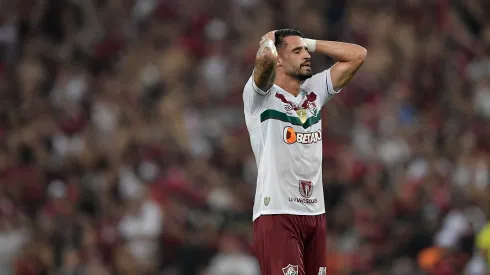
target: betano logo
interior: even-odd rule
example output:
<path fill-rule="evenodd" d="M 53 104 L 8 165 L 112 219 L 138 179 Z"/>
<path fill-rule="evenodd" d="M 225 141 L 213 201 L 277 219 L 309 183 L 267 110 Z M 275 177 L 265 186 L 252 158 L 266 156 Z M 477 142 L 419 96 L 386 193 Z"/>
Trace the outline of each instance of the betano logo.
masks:
<path fill-rule="evenodd" d="M 317 130 L 319 131 L 305 133 L 297 132 L 291 127 L 285 127 L 283 131 L 283 139 L 286 144 L 292 144 L 296 143 L 305 144 L 311 144 L 316 143 L 322 140 L 322 134 L 321 130 Z"/>

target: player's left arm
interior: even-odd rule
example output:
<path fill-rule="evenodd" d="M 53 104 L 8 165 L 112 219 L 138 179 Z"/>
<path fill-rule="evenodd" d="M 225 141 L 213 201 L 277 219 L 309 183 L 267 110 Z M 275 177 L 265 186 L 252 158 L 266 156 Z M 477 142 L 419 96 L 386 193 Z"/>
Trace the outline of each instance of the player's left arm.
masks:
<path fill-rule="evenodd" d="M 352 79 L 364 62 L 367 56 L 367 50 L 363 47 L 355 44 L 333 41 L 305 39 L 304 40 L 309 51 L 327 55 L 337 61 L 330 69 L 330 76 L 333 88 L 334 91 L 338 91 L 347 85 Z"/>

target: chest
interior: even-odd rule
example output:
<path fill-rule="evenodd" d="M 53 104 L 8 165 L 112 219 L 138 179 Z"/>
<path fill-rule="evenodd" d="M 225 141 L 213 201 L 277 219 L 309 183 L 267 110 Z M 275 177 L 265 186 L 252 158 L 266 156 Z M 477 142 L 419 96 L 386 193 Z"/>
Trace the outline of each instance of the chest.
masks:
<path fill-rule="evenodd" d="M 270 102 L 269 102 L 271 109 L 278 111 L 291 118 L 296 118 L 292 120 L 298 120 L 302 124 L 306 123 L 308 119 L 310 119 L 319 116 L 320 108 L 318 96 L 314 93 L 309 93 L 305 91 L 301 91 L 297 96 L 293 96 L 285 92 L 279 91 L 275 91 L 273 95 L 270 98 Z"/>

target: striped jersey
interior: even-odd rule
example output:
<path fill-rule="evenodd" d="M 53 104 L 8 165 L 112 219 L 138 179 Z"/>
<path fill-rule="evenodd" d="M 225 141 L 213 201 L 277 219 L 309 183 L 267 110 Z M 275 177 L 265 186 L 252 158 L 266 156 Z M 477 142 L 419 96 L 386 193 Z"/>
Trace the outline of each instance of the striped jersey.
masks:
<path fill-rule="evenodd" d="M 258 173 L 253 213 L 253 221 L 261 215 L 280 214 L 307 215 L 317 215 L 325 213 L 322 180 L 322 141 L 321 108 L 335 93 L 330 76 L 330 69 L 314 75 L 302 83 L 299 94 L 295 96 L 287 92 L 277 85 L 273 85 L 268 91 L 262 91 L 255 84 L 252 76 L 245 85 L 243 93 L 244 111 L 247 128 L 249 132 L 251 145 L 255 156 L 258 169 Z"/>

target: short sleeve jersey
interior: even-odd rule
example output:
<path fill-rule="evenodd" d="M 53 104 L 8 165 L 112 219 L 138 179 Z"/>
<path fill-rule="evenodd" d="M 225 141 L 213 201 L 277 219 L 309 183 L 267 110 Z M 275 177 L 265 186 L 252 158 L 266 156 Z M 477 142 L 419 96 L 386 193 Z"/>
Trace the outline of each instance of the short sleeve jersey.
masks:
<path fill-rule="evenodd" d="M 314 75 L 302 83 L 299 94 L 295 96 L 274 85 L 267 91 L 260 90 L 255 84 L 251 76 L 248 81 L 243 91 L 244 111 L 246 123 L 249 132 L 251 145 L 255 156 L 258 169 L 258 173 L 253 213 L 253 221 L 261 215 L 278 214 L 309 215 L 316 215 L 325 213 L 322 181 L 322 137 L 321 110 L 324 104 L 335 94 L 330 75 L 330 69 Z"/>

